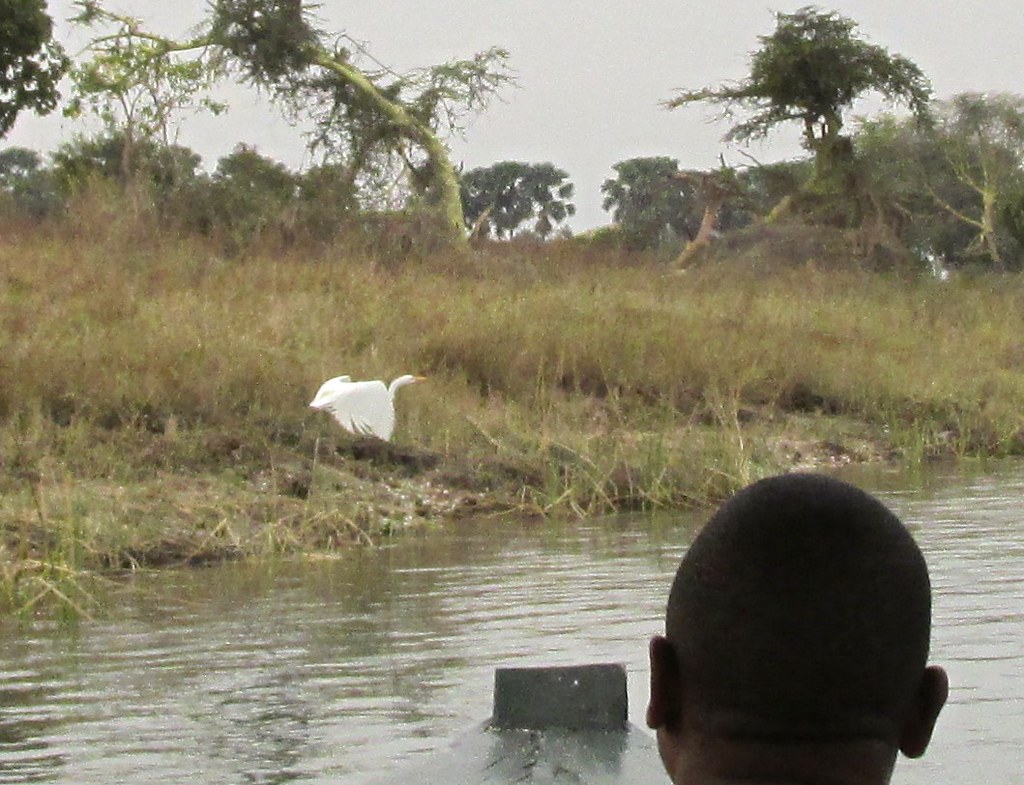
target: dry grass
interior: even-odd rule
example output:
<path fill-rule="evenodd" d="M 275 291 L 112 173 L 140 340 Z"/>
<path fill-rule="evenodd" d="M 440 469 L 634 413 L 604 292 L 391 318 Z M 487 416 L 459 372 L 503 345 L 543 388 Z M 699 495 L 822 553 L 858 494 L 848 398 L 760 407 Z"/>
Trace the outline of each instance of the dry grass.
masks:
<path fill-rule="evenodd" d="M 912 462 L 936 455 L 1010 455 L 1022 452 L 1024 285 L 1016 278 L 933 281 L 802 267 L 767 274 L 728 264 L 673 274 L 651 259 L 616 256 L 566 243 L 491 248 L 405 260 L 350 255 L 337 248 L 225 258 L 199 239 L 174 237 L 99 208 L 100 216 L 57 227 L 6 227 L 0 231 L 0 487 L 5 533 L 0 583 L 27 602 L 45 589 L 26 590 L 26 577 L 273 552 L 328 550 L 379 536 L 409 520 L 496 504 L 540 512 L 669 507 L 703 502 L 793 460 L 797 442 L 875 442 Z M 398 443 L 430 457 L 427 463 L 353 460 L 348 437 L 305 405 L 321 380 L 340 373 L 384 379 L 406 372 L 427 374 L 430 382 L 401 392 Z"/>

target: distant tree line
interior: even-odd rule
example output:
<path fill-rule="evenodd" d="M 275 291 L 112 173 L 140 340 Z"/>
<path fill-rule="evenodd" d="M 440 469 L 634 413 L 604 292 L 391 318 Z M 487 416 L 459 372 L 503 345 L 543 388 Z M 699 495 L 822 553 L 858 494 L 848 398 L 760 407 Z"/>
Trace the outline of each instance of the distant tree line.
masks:
<path fill-rule="evenodd" d="M 63 110 L 68 117 L 94 117 L 101 131 L 78 137 L 46 156 L 21 148 L 0 149 L 0 202 L 6 211 L 32 219 L 60 216 L 84 193 L 99 186 L 121 191 L 134 209 L 151 211 L 169 228 L 215 237 L 234 249 L 255 242 L 332 241 L 342 235 L 400 232 L 412 243 L 434 231 L 451 241 L 568 237 L 567 221 L 575 214 L 575 187 L 566 171 L 549 162 L 504 161 L 462 172 L 451 162 L 444 139 L 510 80 L 504 50 L 493 49 L 471 57 L 400 75 L 370 59 L 359 44 L 343 36 L 331 44 L 297 0 L 215 0 L 197 34 L 180 41 L 147 32 L 141 21 L 109 11 L 96 0 L 79 0 L 77 20 L 94 32 L 90 49 L 72 63 L 54 39 L 44 0 L 0 0 L 0 75 L 0 138 L 8 132 L 20 111 L 49 112 L 58 105 L 57 83 L 67 73 L 72 88 Z M 910 61 L 862 39 L 853 20 L 809 6 L 792 13 L 777 13 L 775 32 L 761 37 L 746 79 L 720 87 L 680 91 L 665 103 L 669 110 L 709 102 L 734 121 L 725 140 L 739 143 L 769 135 L 779 124 L 799 124 L 807 157 L 763 165 L 749 157 L 705 171 L 687 170 L 672 156 L 639 157 L 617 162 L 600 189 L 613 225 L 579 240 L 612 243 L 626 250 L 694 254 L 722 235 L 756 225 L 793 221 L 856 233 L 861 250 L 880 248 L 912 262 L 1013 270 L 1024 268 L 1024 97 L 1010 94 L 965 93 L 935 102 L 925 75 Z M 241 144 L 207 170 L 195 152 L 174 142 L 183 114 L 227 110 L 209 95 L 214 84 L 233 76 L 266 89 L 288 115 L 312 123 L 311 150 L 319 164 L 295 172 Z M 851 122 L 847 116 L 854 100 L 870 91 L 907 109 Z"/>

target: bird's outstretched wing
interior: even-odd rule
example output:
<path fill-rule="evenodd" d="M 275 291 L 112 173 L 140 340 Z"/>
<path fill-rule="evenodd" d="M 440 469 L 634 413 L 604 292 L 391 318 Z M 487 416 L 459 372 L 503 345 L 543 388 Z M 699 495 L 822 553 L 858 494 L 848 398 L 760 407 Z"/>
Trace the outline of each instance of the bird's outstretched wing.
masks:
<path fill-rule="evenodd" d="M 328 410 L 344 428 L 357 435 L 371 435 L 386 441 L 390 440 L 395 424 L 395 418 L 392 400 L 384 383 L 378 380 L 372 381 L 348 382 L 339 386 L 333 399 L 321 408 Z"/>
<path fill-rule="evenodd" d="M 351 384 L 351 378 L 347 375 L 342 375 L 328 380 L 321 385 L 309 406 L 316 409 L 326 408 L 338 395 L 344 391 L 347 386 Z"/>

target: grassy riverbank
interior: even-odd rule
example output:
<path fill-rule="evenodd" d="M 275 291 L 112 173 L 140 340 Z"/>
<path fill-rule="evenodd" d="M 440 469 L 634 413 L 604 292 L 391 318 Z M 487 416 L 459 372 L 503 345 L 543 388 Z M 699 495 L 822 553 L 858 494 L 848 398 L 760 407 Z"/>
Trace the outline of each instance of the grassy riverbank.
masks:
<path fill-rule="evenodd" d="M 398 259 L 331 251 L 264 253 L 225 259 L 207 244 L 102 217 L 59 228 L 5 226 L 0 233 L 0 605 L 28 607 L 63 594 L 65 605 L 88 607 L 82 573 L 274 553 L 325 553 L 385 536 L 412 522 L 515 509 L 532 514 L 594 514 L 620 509 L 665 508 L 704 503 L 761 474 L 804 463 L 886 459 L 912 463 L 935 456 L 1004 456 L 1024 452 L 1024 282 L 1015 277 L 960 279 L 948 283 L 864 273 L 817 272 L 813 264 L 759 275 L 732 264 L 674 274 L 657 261 L 561 244 Z M 400 392 L 396 444 L 388 450 L 349 437 L 328 417 L 305 406 L 321 381 L 336 374 L 389 379 L 409 371 L 430 379 Z"/>

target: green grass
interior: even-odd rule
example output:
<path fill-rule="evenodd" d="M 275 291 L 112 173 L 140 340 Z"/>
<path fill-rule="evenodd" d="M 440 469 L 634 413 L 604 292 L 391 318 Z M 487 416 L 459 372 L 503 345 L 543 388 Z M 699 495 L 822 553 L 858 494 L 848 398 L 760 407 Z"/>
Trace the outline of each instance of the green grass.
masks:
<path fill-rule="evenodd" d="M 102 221 L 38 227 L 6 226 L 0 232 L 0 602 L 28 608 L 61 596 L 84 611 L 92 602 L 89 576 L 113 570 L 268 554 L 332 552 L 389 535 L 410 523 L 484 511 L 590 515 L 621 509 L 675 508 L 715 500 L 754 478 L 823 455 L 856 460 L 888 455 L 909 464 L 941 456 L 1009 456 L 1024 452 L 1024 284 L 1016 277 L 959 279 L 945 285 L 922 278 L 784 267 L 769 275 L 726 263 L 674 274 L 657 260 L 561 243 L 532 247 L 515 245 L 407 259 L 352 256 L 339 247 L 225 258 L 211 245 L 108 216 Z M 397 453 L 357 461 L 349 435 L 306 405 L 321 381 L 336 374 L 388 379 L 406 372 L 428 375 L 430 381 L 400 392 Z"/>

